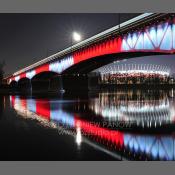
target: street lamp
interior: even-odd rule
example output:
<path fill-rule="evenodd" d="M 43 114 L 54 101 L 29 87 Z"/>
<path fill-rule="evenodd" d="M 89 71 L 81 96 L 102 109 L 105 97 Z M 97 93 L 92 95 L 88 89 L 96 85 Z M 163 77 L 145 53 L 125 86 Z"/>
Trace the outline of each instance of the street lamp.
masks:
<path fill-rule="evenodd" d="M 73 32 L 72 39 L 76 42 L 82 41 L 81 40 L 81 35 L 79 33 L 75 32 Z"/>

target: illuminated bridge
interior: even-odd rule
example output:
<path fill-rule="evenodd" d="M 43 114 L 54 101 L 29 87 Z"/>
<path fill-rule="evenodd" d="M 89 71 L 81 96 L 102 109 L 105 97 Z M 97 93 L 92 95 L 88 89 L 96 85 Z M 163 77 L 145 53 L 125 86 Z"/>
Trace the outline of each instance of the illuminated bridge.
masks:
<path fill-rule="evenodd" d="M 70 87 L 70 81 L 74 81 L 73 86 L 77 84 L 82 87 L 87 85 L 83 80 L 87 80 L 86 74 L 93 70 L 117 60 L 122 59 L 127 59 L 132 57 L 148 55 L 159 54 L 174 54 L 175 50 L 175 14 L 162 14 L 146 13 L 111 28 L 90 38 L 76 44 L 64 50 L 59 52 L 31 65 L 24 68 L 16 72 L 7 79 L 8 84 L 12 84 L 15 86 L 24 87 L 31 87 L 28 89 L 36 90 L 37 88 L 46 87 L 46 89 L 58 89 L 58 85 L 61 89 L 64 86 Z M 66 76 L 68 77 L 62 79 L 61 77 Z M 58 80 L 51 81 L 56 78 Z"/>

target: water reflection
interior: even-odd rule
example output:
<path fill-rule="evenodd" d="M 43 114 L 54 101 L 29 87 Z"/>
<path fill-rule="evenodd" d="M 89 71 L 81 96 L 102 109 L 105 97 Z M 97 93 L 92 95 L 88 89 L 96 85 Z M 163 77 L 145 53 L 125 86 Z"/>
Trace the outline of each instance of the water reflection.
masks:
<path fill-rule="evenodd" d="M 109 92 L 103 93 L 99 93 L 99 96 L 91 100 L 90 99 L 90 103 L 89 108 L 97 115 L 98 115 L 102 116 L 105 120 L 112 121 L 127 121 L 125 122 L 131 121 L 139 126 L 146 127 L 155 127 L 160 126 L 164 124 L 174 123 L 175 119 L 175 103 L 174 98 L 169 98 L 174 96 L 173 95 L 173 90 L 170 91 L 171 96 L 170 97 L 169 93 L 165 93 L 165 91 L 156 91 L 158 92 L 152 91 L 143 92 L 139 91 L 118 91 L 114 93 Z"/>
<path fill-rule="evenodd" d="M 109 151 L 112 156 L 119 155 L 123 158 L 138 160 L 175 160 L 175 138 L 173 134 L 163 134 L 133 133 L 135 132 L 106 128 L 90 119 L 83 118 L 83 113 L 78 113 L 73 110 L 65 110 L 64 105 L 60 100 L 42 99 L 27 99 L 16 96 L 10 96 L 11 105 L 21 117 L 37 120 L 43 126 L 58 129 L 60 134 L 66 133 L 71 134 L 75 137 L 75 141 L 80 148 L 82 142 L 92 145 L 96 144 L 96 148 L 105 150 L 105 152 Z M 115 93 L 100 93 L 97 98 L 91 99 L 87 105 L 94 113 L 102 116 L 102 117 L 114 120 L 127 121 L 135 121 L 139 124 L 147 123 L 152 123 L 148 125 L 151 128 L 153 123 L 157 125 L 170 123 L 174 122 L 174 99 L 170 97 L 167 93 L 159 92 L 158 96 L 154 94 L 153 97 L 151 94 L 143 96 L 143 93 L 131 93 L 117 92 Z M 69 105 L 76 106 L 76 102 L 72 101 Z"/>

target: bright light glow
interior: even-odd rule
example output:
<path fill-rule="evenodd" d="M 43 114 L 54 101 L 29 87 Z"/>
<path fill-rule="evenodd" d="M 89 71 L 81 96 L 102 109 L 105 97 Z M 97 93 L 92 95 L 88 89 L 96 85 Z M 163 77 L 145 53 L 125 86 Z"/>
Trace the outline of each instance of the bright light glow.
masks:
<path fill-rule="evenodd" d="M 78 126 L 77 130 L 76 141 L 76 142 L 78 146 L 80 145 L 82 141 L 81 130 Z"/>
<path fill-rule="evenodd" d="M 77 42 L 81 40 L 81 35 L 79 33 L 75 32 L 73 32 L 73 39 Z"/>

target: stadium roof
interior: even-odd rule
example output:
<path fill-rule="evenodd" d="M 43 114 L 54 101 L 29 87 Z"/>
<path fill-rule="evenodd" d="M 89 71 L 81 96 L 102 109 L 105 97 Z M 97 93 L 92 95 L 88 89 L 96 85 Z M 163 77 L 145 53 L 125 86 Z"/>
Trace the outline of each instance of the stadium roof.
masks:
<path fill-rule="evenodd" d="M 152 64 L 119 64 L 116 62 L 114 62 L 99 68 L 93 71 L 94 72 L 99 72 L 101 74 L 121 74 L 126 73 L 131 74 L 129 73 L 134 73 L 153 74 L 157 74 L 169 76 L 171 69 L 167 66 Z"/>

